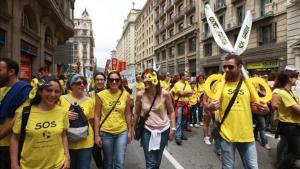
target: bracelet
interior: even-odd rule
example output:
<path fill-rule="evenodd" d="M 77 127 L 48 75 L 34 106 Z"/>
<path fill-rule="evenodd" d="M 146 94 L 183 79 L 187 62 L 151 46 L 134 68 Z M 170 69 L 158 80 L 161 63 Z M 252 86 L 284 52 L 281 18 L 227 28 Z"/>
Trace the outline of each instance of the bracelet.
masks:
<path fill-rule="evenodd" d="M 173 131 L 176 131 L 176 128 L 174 127 L 170 129 Z"/>

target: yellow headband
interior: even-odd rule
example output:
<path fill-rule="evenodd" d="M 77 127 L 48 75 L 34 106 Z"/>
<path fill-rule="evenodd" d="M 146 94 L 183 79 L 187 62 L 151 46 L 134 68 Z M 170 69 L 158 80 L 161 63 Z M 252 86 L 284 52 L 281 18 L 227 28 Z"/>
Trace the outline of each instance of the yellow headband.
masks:
<path fill-rule="evenodd" d="M 158 83 L 158 78 L 156 73 L 154 72 L 149 72 L 151 73 L 147 73 L 144 78 L 148 80 L 149 82 L 150 80 L 153 85 L 157 85 Z"/>

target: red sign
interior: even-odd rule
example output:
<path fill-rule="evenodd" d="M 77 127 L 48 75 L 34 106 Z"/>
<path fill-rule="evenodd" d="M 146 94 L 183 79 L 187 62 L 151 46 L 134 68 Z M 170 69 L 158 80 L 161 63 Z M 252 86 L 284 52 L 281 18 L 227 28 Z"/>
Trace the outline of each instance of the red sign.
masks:
<path fill-rule="evenodd" d="M 20 78 L 22 78 L 28 80 L 30 83 L 31 77 L 31 70 L 32 58 L 29 56 L 25 55 L 21 55 L 21 64 L 19 65 L 20 67 Z"/>
<path fill-rule="evenodd" d="M 118 67 L 119 71 L 123 71 L 126 70 L 126 62 L 124 61 L 119 61 L 118 63 Z"/>
<path fill-rule="evenodd" d="M 112 70 L 117 70 L 118 59 L 116 58 L 112 58 Z"/>
<path fill-rule="evenodd" d="M 110 63 L 112 61 L 109 59 L 106 61 L 105 72 L 108 72 Z"/>

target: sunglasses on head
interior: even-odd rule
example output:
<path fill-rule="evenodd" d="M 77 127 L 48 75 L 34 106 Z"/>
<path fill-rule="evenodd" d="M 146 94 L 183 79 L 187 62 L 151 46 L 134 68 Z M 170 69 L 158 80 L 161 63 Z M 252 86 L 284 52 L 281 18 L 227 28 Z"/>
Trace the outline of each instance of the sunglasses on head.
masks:
<path fill-rule="evenodd" d="M 78 81 L 73 83 L 78 86 L 83 85 L 85 85 L 83 86 L 87 85 L 87 82 L 85 81 Z"/>
<path fill-rule="evenodd" d="M 234 66 L 232 65 L 223 65 L 223 69 L 225 70 L 227 68 L 230 70 L 234 69 Z"/>
<path fill-rule="evenodd" d="M 117 83 L 121 81 L 121 79 L 119 78 L 110 78 L 107 80 L 111 83 L 116 82 Z"/>

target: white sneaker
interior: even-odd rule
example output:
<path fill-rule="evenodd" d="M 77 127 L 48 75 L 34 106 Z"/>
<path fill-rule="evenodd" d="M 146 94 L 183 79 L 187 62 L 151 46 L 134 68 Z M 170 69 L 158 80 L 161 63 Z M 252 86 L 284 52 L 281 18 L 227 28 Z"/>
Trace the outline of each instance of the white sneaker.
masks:
<path fill-rule="evenodd" d="M 195 126 L 192 124 L 189 125 L 191 128 Z"/>
<path fill-rule="evenodd" d="M 200 122 L 200 126 L 203 126 L 203 122 Z"/>
<path fill-rule="evenodd" d="M 197 124 L 193 125 L 197 128 L 199 128 L 199 125 Z"/>
<path fill-rule="evenodd" d="M 205 143 L 205 144 L 210 145 L 211 145 L 210 138 L 208 137 L 204 137 L 204 139 L 203 139 Z"/>

